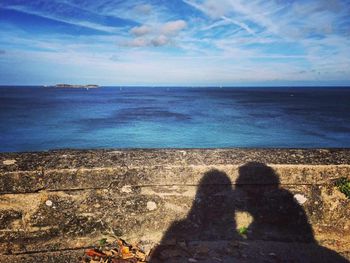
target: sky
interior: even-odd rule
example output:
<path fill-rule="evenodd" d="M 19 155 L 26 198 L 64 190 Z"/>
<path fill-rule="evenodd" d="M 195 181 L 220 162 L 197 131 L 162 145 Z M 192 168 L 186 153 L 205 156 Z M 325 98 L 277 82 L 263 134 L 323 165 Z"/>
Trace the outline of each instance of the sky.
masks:
<path fill-rule="evenodd" d="M 175 86 L 243 86 L 247 85 L 262 86 L 287 85 L 350 85 L 350 0 L 344 0 L 181 0 L 19 0 L 0 0 L 0 85 L 49 85 L 59 83 L 112 85 Z"/>

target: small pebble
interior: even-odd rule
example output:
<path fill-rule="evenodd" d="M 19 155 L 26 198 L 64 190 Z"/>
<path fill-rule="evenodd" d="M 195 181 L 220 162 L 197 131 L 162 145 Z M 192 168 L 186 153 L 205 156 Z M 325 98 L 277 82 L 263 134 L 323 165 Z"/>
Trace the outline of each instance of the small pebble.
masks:
<path fill-rule="evenodd" d="M 132 192 L 132 188 L 131 185 L 125 185 L 121 188 L 121 192 L 127 193 L 131 193 Z"/>
<path fill-rule="evenodd" d="M 307 198 L 303 195 L 299 194 L 295 194 L 294 197 L 295 200 L 300 204 L 304 204 L 307 200 Z"/>
<path fill-rule="evenodd" d="M 189 262 L 197 262 L 197 260 L 193 258 L 189 258 L 188 261 Z"/>
<path fill-rule="evenodd" d="M 157 204 L 156 203 L 152 201 L 148 201 L 147 204 L 147 208 L 149 211 L 153 211 L 153 210 L 157 209 Z"/>
<path fill-rule="evenodd" d="M 54 203 L 50 200 L 48 200 L 44 203 L 48 206 L 51 207 L 53 204 Z"/>

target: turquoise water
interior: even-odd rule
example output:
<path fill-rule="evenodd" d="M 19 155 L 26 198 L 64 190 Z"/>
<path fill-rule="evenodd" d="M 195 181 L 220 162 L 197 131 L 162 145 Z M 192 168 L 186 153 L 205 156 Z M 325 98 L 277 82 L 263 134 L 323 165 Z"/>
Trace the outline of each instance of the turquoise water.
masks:
<path fill-rule="evenodd" d="M 102 87 L 98 89 L 66 89 L 35 87 L 0 87 L 0 152 L 25 151 L 33 151 L 68 148 L 205 148 L 228 147 L 350 147 L 350 89 L 333 87 L 325 88 L 288 88 L 284 87 L 268 88 L 178 88 L 126 87 Z"/>

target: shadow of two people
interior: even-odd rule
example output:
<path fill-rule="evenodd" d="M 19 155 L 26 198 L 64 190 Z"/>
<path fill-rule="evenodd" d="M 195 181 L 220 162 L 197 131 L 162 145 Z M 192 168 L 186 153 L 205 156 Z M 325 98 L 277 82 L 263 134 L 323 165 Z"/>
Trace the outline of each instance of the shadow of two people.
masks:
<path fill-rule="evenodd" d="M 218 170 L 211 170 L 204 174 L 199 184 L 197 192 L 190 211 L 184 220 L 174 222 L 166 232 L 161 242 L 152 252 L 150 262 L 154 263 L 165 262 L 280 262 L 349 262 L 333 251 L 318 245 L 314 237 L 313 231 L 305 212 L 289 191 L 280 187 L 279 177 L 272 168 L 261 163 L 251 162 L 240 167 L 235 189 L 232 189 L 232 182 L 226 174 Z M 247 213 L 252 217 L 252 221 L 248 228 L 244 230 L 243 236 L 237 232 L 237 223 L 235 217 L 236 212 L 242 212 Z M 189 247 L 190 242 L 199 248 L 201 244 L 207 244 L 212 248 L 219 246 L 219 252 L 214 255 L 208 249 L 191 251 Z M 227 243 L 231 249 L 227 250 Z"/>

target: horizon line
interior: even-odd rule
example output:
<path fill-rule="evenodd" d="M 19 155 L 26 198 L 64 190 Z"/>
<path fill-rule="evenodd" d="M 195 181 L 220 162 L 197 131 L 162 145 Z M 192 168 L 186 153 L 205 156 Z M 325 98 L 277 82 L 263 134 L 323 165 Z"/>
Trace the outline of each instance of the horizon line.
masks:
<path fill-rule="evenodd" d="M 124 88 L 143 87 L 152 88 L 163 88 L 161 87 L 168 88 L 242 88 L 271 87 L 313 87 L 315 88 L 320 87 L 339 87 L 350 88 L 350 84 L 345 85 L 341 84 L 337 84 L 329 85 L 331 84 L 323 85 L 321 84 L 317 85 L 313 84 L 297 85 L 290 84 L 290 85 L 285 84 L 277 85 L 110 85 L 88 84 L 69 84 L 72 85 L 96 85 L 100 87 L 100 88 L 104 87 L 117 88 L 123 87 Z M 56 84 L 51 85 L 39 84 L 32 85 L 22 84 L 0 84 L 0 87 L 55 87 Z"/>

